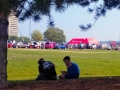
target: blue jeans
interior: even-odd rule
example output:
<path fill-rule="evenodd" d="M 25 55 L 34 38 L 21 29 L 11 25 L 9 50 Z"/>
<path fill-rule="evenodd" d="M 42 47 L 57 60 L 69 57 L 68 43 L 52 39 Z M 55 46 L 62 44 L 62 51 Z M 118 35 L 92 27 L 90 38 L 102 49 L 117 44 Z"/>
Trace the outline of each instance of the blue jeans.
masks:
<path fill-rule="evenodd" d="M 77 74 L 67 75 L 69 74 L 65 75 L 65 79 L 75 79 L 79 78 L 79 74 Z"/>

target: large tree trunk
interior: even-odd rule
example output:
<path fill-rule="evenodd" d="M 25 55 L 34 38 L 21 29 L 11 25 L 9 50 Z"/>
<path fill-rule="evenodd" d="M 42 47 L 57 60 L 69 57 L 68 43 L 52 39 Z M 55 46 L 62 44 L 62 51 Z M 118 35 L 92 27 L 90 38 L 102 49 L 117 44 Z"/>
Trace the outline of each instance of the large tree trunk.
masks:
<path fill-rule="evenodd" d="M 0 16 L 0 88 L 3 87 L 7 86 L 7 42 L 8 36 L 7 32 L 8 26 L 8 22 L 7 18 L 5 19 L 6 18 L 1 18 Z"/>

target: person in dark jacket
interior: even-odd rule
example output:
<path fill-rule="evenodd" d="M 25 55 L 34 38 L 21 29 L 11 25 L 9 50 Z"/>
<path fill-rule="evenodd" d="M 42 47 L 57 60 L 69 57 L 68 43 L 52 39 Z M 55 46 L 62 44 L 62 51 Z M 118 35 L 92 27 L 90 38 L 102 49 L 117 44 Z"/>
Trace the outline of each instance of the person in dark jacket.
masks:
<path fill-rule="evenodd" d="M 46 61 L 42 58 L 41 57 L 38 61 L 39 67 L 38 66 L 39 72 L 39 74 L 37 78 L 35 79 L 38 80 L 56 80 L 57 78 L 57 74 L 55 69 L 55 65 L 51 62 L 50 61 Z"/>

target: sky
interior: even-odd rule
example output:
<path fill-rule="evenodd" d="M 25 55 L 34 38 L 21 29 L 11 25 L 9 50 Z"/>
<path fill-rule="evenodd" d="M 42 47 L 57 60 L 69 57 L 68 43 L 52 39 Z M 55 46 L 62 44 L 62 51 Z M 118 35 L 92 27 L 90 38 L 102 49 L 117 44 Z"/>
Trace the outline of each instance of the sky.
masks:
<path fill-rule="evenodd" d="M 85 25 L 89 23 L 93 23 L 94 21 L 94 13 L 92 14 L 90 14 L 87 12 L 88 8 L 83 8 L 79 6 L 73 6 L 69 8 L 64 12 L 62 13 L 54 12 L 56 11 L 52 10 L 52 16 L 55 22 L 55 27 L 57 27 L 63 30 L 64 30 L 64 34 L 66 35 L 66 41 L 68 41 L 72 39 L 73 38 L 84 38 L 88 37 L 89 38 L 95 38 L 99 41 L 118 40 L 116 41 L 120 40 L 120 11 L 119 11 L 115 9 L 111 11 L 108 11 L 105 17 L 100 17 L 99 19 L 96 23 L 92 28 L 85 32 L 81 31 L 80 27 L 78 26 L 82 24 Z M 28 20 L 23 22 L 19 22 L 18 26 L 21 33 L 21 34 L 19 32 L 19 37 L 22 34 L 22 36 L 28 36 L 29 38 L 29 27 L 32 33 L 35 30 L 40 30 L 41 34 L 42 33 L 48 28 L 47 25 L 48 22 L 46 21 L 48 20 L 47 17 L 43 17 L 41 21 L 36 23 L 37 22 L 31 21 L 31 25 L 28 24 L 30 24 L 30 20 Z"/>

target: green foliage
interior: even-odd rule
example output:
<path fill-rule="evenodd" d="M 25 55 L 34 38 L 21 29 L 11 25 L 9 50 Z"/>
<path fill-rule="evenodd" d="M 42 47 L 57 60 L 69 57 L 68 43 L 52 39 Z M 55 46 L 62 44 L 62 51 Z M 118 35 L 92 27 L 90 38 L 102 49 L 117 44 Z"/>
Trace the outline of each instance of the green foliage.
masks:
<path fill-rule="evenodd" d="M 95 0 L 91 2 L 87 0 L 29 0 L 30 1 L 26 2 L 28 0 L 25 0 L 23 1 L 27 3 L 26 4 L 29 6 L 27 7 L 26 8 L 24 4 L 26 3 L 22 3 L 21 3 L 17 11 L 18 12 L 20 12 L 19 16 L 21 21 L 23 21 L 27 19 L 31 18 L 35 21 L 40 21 L 43 16 L 47 16 L 48 18 L 48 22 L 49 20 L 48 26 L 52 27 L 54 26 L 54 22 L 51 16 L 51 9 L 53 9 L 57 12 L 61 12 L 60 13 L 65 11 L 68 7 L 76 4 L 81 6 L 83 7 L 87 6 L 91 3 L 93 3 L 97 1 L 98 0 Z M 22 5 L 23 6 L 22 8 L 24 9 L 21 9 L 21 7 Z"/>
<path fill-rule="evenodd" d="M 9 13 L 10 15 L 11 10 L 15 10 L 17 5 L 17 0 L 0 0 L 0 16 L 4 18 L 4 17 L 8 17 Z"/>
<path fill-rule="evenodd" d="M 42 33 L 38 30 L 34 30 L 31 36 L 32 38 L 32 40 L 37 41 L 42 41 Z"/>
<path fill-rule="evenodd" d="M 95 7 L 89 8 L 88 9 L 88 10 L 90 13 L 95 12 L 95 18 L 94 16 L 95 22 L 92 24 L 87 24 L 87 26 L 81 25 L 80 24 L 80 28 L 83 30 L 86 30 L 92 27 L 101 16 L 105 16 L 108 10 L 111 10 L 115 8 L 116 9 L 120 10 L 120 4 L 119 0 L 103 0 L 102 4 L 101 1 L 102 0 L 0 0 L 0 16 L 5 16 L 5 17 L 9 15 L 11 11 L 12 10 L 13 10 L 17 13 L 16 16 L 20 18 L 20 20 L 24 21 L 25 20 L 31 18 L 35 21 L 40 21 L 43 16 L 48 16 L 49 18 L 48 17 L 49 22 L 49 26 L 54 26 L 54 22 L 51 16 L 51 9 L 55 9 L 56 12 L 63 12 L 70 6 L 74 5 L 78 5 L 83 7 L 90 6 L 90 5 L 93 6 L 93 5 L 90 4 L 94 4 L 94 6 Z M 100 2 L 101 4 L 99 5 L 96 3 Z"/>
<path fill-rule="evenodd" d="M 15 36 L 8 36 L 8 40 L 11 41 L 15 40 L 15 41 L 19 42 L 17 41 L 23 41 L 24 40 L 26 42 L 30 42 L 30 39 L 29 38 L 25 36 L 21 37 Z"/>
<path fill-rule="evenodd" d="M 30 42 L 30 39 L 28 37 L 24 36 L 23 37 L 19 37 L 19 41 L 23 41 L 24 40 L 26 42 Z"/>
<path fill-rule="evenodd" d="M 58 28 L 48 28 L 44 33 L 44 38 L 48 39 L 46 40 L 54 41 L 58 43 L 62 43 L 66 41 L 66 38 L 64 34 L 64 31 Z"/>
<path fill-rule="evenodd" d="M 95 22 L 93 24 L 89 23 L 88 25 L 87 23 L 87 26 L 82 25 L 78 26 L 83 30 L 85 31 L 86 30 L 92 27 L 101 16 L 105 16 L 108 10 L 111 10 L 115 8 L 120 10 L 120 4 L 119 0 L 102 0 L 104 2 L 101 2 L 101 0 L 33 0 L 29 0 L 28 7 L 24 8 L 26 9 L 22 11 L 20 16 L 20 20 L 21 20 L 29 19 L 31 16 L 34 21 L 40 21 L 43 16 L 47 16 L 49 17 L 48 19 L 49 23 L 48 23 L 49 25 L 47 26 L 52 26 L 52 27 L 54 26 L 54 22 L 52 17 L 51 16 L 51 10 L 54 9 L 55 9 L 56 12 L 60 12 L 60 13 L 65 11 L 68 8 L 73 5 L 78 5 L 84 7 L 90 6 L 90 5 L 94 7 L 88 8 L 88 10 L 90 13 L 94 12 L 95 14 L 95 18 L 94 16 Z M 21 10 L 22 9 L 17 10 L 20 12 Z M 101 3 L 99 6 L 98 3 Z M 21 6 L 25 6 L 24 4 Z"/>
<path fill-rule="evenodd" d="M 43 16 L 45 16 L 49 17 L 48 19 L 49 23 L 48 24 L 53 27 L 54 26 L 54 22 L 51 16 L 51 9 L 53 9 L 57 12 L 61 12 L 60 13 L 65 11 L 70 6 L 74 5 L 78 5 L 83 7 L 90 6 L 90 5 L 92 6 L 94 5 L 94 7 L 90 8 L 88 8 L 88 10 L 90 13 L 95 12 L 95 18 L 94 16 L 95 22 L 92 24 L 87 24 L 87 26 L 81 25 L 80 24 L 80 28 L 83 30 L 86 30 L 92 27 L 101 16 L 105 16 L 108 10 L 111 10 L 115 8 L 119 10 L 120 10 L 120 4 L 119 0 L 103 0 L 102 4 L 101 1 L 99 0 L 1 0 L 0 3 L 0 16 L 8 16 L 10 14 L 11 10 L 13 10 L 17 13 L 16 16 L 20 18 L 20 20 L 24 21 L 24 20 L 32 18 L 35 21 L 40 21 Z M 96 4 L 98 3 L 101 3 L 100 5 Z M 90 4 L 94 4 L 92 5 Z"/>
<path fill-rule="evenodd" d="M 13 41 L 13 40 L 18 41 L 18 39 L 19 41 L 18 36 L 8 36 L 8 40 Z"/>
<path fill-rule="evenodd" d="M 81 72 L 80 78 L 81 77 L 98 77 L 115 76 L 120 76 L 120 52 L 116 51 L 108 50 L 109 51 L 105 50 L 81 50 L 83 51 L 79 50 L 35 50 L 17 49 L 9 49 L 8 52 L 8 70 L 7 68 L 8 76 L 8 80 L 35 80 L 38 74 L 38 65 L 37 63 L 38 59 L 42 57 L 46 59 L 44 60 L 49 60 L 53 62 L 55 64 L 57 73 L 58 75 L 62 74 L 60 72 L 60 70 L 66 70 L 66 67 L 64 63 L 63 62 L 63 57 L 67 55 L 71 56 L 71 60 L 79 65 Z"/>
<path fill-rule="evenodd" d="M 29 3 L 30 4 L 31 1 L 29 0 L 30 1 L 26 0 L 0 0 L 0 17 L 5 18 L 7 18 L 10 14 L 11 12 L 15 12 L 17 17 L 19 17 L 20 14 L 22 14 L 22 12 L 25 8 L 26 7 L 24 7 L 26 3 Z M 30 5 L 28 5 L 28 6 L 29 6 Z M 28 9 L 26 9 L 26 10 L 27 10 Z M 20 11 L 19 12 L 19 10 L 20 10 Z"/>

